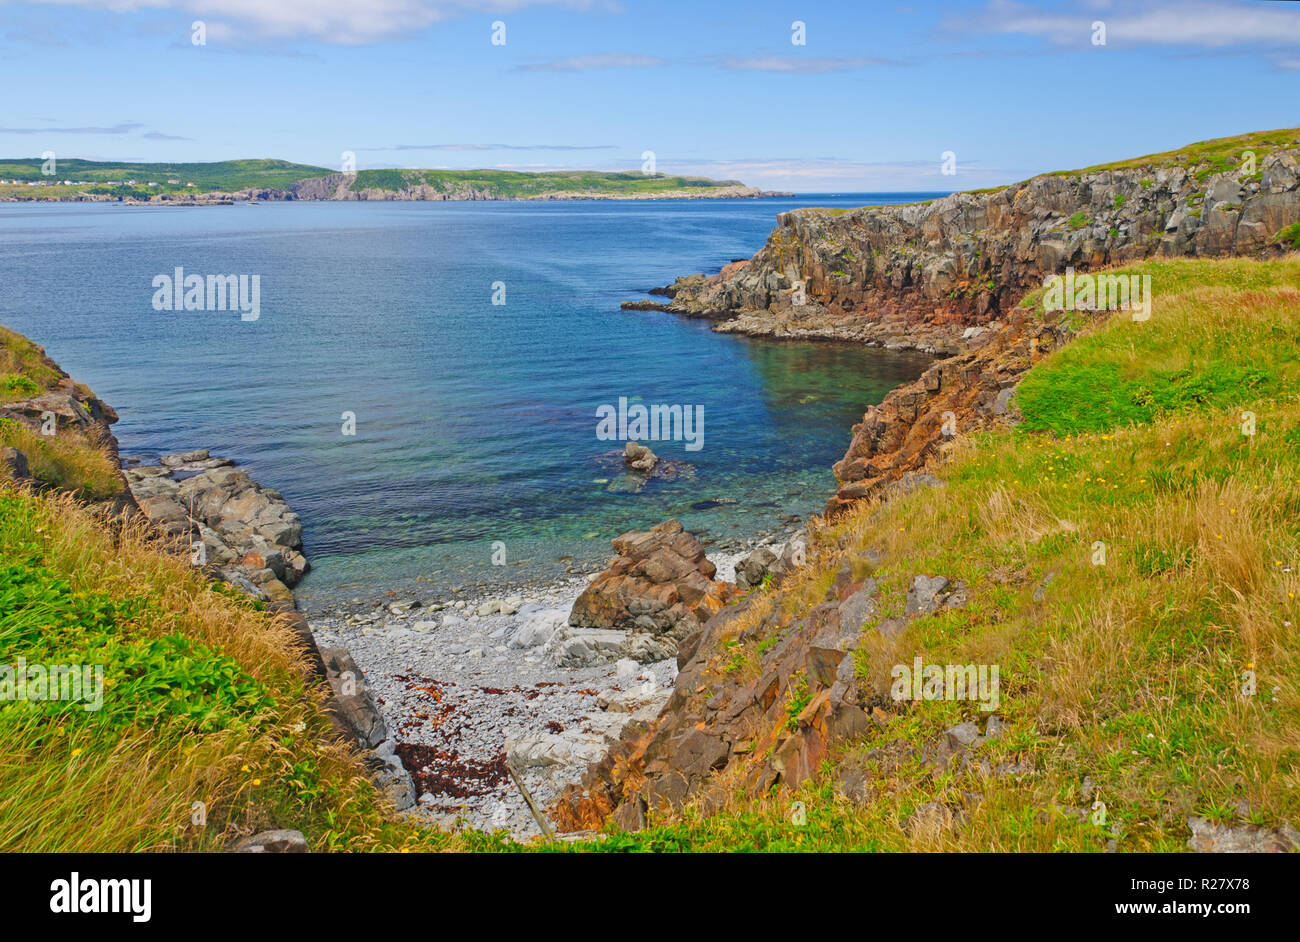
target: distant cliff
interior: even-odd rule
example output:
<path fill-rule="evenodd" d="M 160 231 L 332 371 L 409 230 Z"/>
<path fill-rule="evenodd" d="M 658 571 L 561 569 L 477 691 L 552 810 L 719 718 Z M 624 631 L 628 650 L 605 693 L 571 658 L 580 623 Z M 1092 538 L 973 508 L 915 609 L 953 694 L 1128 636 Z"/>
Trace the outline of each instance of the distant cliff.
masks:
<path fill-rule="evenodd" d="M 249 196 L 262 199 L 365 201 L 426 201 L 642 199 L 727 199 L 793 195 L 762 191 L 735 181 L 714 181 L 703 178 L 569 172 L 533 174 L 499 173 L 488 171 L 414 171 L 364 171 L 354 174 L 341 173 L 299 181 L 290 188 L 250 191 Z"/>
<path fill-rule="evenodd" d="M 0 201 L 60 201 L 221 205 L 242 200 L 412 200 L 417 201 L 631 199 L 702 199 L 751 198 L 793 195 L 759 190 L 737 181 L 655 173 L 576 170 L 530 172 L 498 170 L 390 169 L 335 173 L 323 168 L 265 159 L 186 164 L 129 164 L 68 159 L 51 166 L 35 158 L 0 159 Z"/>

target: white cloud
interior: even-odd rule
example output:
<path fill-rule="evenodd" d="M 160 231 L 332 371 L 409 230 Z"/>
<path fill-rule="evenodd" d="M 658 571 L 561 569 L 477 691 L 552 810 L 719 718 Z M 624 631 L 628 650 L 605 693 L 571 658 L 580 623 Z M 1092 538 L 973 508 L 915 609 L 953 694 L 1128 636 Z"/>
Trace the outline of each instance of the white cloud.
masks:
<path fill-rule="evenodd" d="M 744 58 L 726 57 L 719 62 L 722 67 L 729 70 L 744 71 L 756 71 L 798 74 L 821 74 L 847 71 L 882 65 L 896 65 L 900 63 L 885 59 L 862 57 L 847 57 L 841 58 L 825 57 L 761 56 Z"/>
<path fill-rule="evenodd" d="M 666 60 L 652 56 L 624 53 L 606 53 L 572 57 L 517 66 L 516 71 L 575 72 L 621 68 L 646 68 L 664 65 Z"/>
<path fill-rule="evenodd" d="M 794 159 L 666 160 L 661 157 L 657 169 L 663 173 L 707 176 L 717 179 L 738 179 L 749 185 L 767 189 L 790 190 L 798 192 L 834 192 L 947 191 L 976 188 L 1015 181 L 1029 175 L 1023 171 L 981 166 L 976 161 L 962 161 L 957 176 L 942 175 L 939 160 L 876 162 L 831 158 Z"/>
<path fill-rule="evenodd" d="M 1227 0 L 1192 0 L 1185 2 L 1138 3 L 1133 0 L 1077 11 L 1050 11 L 1013 0 L 993 0 L 973 18 L 952 18 L 944 25 L 950 30 L 973 29 L 984 32 L 1037 35 L 1063 45 L 1090 45 L 1093 21 L 1105 22 L 1107 43 L 1194 46 L 1213 49 L 1245 44 L 1288 45 L 1300 43 L 1300 6 L 1280 3 L 1240 3 Z"/>
<path fill-rule="evenodd" d="M 117 135 L 128 134 L 145 126 L 138 122 L 122 122 L 112 126 L 47 127 L 43 128 L 30 128 L 0 127 L 0 134 L 26 135 L 70 134 L 75 135 Z"/>
<path fill-rule="evenodd" d="M 308 38 L 339 45 L 363 45 L 421 30 L 440 22 L 475 14 L 504 15 L 530 6 L 549 5 L 581 10 L 604 4 L 596 0 L 27 0 L 31 3 L 70 6 L 121 13 L 171 9 L 206 22 L 209 40 Z M 488 35 L 485 22 L 485 44 Z"/>

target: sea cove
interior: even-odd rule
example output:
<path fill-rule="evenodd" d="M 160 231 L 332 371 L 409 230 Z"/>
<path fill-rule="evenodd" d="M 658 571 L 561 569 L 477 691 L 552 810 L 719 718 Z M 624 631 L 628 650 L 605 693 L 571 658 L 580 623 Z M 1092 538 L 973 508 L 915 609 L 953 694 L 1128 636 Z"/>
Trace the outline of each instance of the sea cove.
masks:
<path fill-rule="evenodd" d="M 916 196 L 859 194 L 839 199 L 599 203 L 283 203 L 208 209 L 66 205 L 0 206 L 0 321 L 47 343 L 58 361 L 117 408 L 122 420 L 114 427 L 127 461 L 200 447 L 236 460 L 266 487 L 279 490 L 302 517 L 305 548 L 314 570 L 295 591 L 306 610 L 345 597 L 482 583 L 511 583 L 584 573 L 608 557 L 610 537 L 675 516 L 706 540 L 726 546 L 785 526 L 821 506 L 836 484 L 830 473 L 864 407 L 922 372 L 930 358 L 834 344 L 780 343 L 714 334 L 706 322 L 618 307 L 686 271 L 713 271 L 760 248 L 777 213 L 796 206 L 904 202 Z M 681 470 L 672 480 L 630 481 L 620 458 L 623 439 L 607 440 L 598 432 L 600 407 L 624 401 L 627 413 L 678 403 L 692 421 L 653 446 Z M 260 317 L 241 320 L 232 293 L 226 309 L 156 310 L 154 279 L 179 269 L 189 278 L 238 272 L 260 282 Z M 694 417 L 708 415 L 707 439 Z"/>

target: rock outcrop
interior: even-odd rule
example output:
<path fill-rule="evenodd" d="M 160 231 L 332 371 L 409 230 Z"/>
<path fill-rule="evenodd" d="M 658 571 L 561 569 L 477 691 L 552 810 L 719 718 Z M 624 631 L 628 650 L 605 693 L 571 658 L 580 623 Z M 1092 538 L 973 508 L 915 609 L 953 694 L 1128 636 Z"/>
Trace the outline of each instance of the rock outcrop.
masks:
<path fill-rule="evenodd" d="M 440 186 L 420 181 L 418 171 L 412 171 L 402 187 L 388 188 L 355 185 L 358 178 L 356 174 L 337 173 L 300 180 L 286 188 L 262 188 L 221 195 L 234 198 L 268 200 L 387 201 L 507 201 L 622 200 L 653 199 L 721 199 L 785 197 L 794 195 L 786 192 L 765 191 L 733 182 L 716 182 L 712 185 L 649 193 L 590 191 L 556 191 L 525 195 L 509 195 L 492 187 L 457 183 Z"/>
<path fill-rule="evenodd" d="M 894 391 L 863 415 L 844 458 L 834 466 L 838 486 L 825 511 L 829 517 L 922 469 L 950 436 L 1017 417 L 1013 392 L 1022 374 L 1036 361 L 1068 340 L 1071 332 L 1054 312 L 1017 310 L 1023 295 L 1069 268 L 1083 272 L 1151 257 L 1258 255 L 1284 252 L 1275 236 L 1300 218 L 1300 137 L 1292 130 L 1276 132 L 1260 147 L 1257 171 L 1246 165 L 1226 167 L 1185 155 L 1101 170 L 1042 175 L 995 191 L 960 193 L 924 203 L 843 211 L 810 209 L 782 213 L 765 246 L 752 259 L 729 263 L 717 276 L 690 275 L 659 291 L 673 299 L 661 308 L 684 316 L 718 318 L 715 330 L 776 337 L 837 339 L 896 349 L 913 348 L 944 357 L 915 382 Z"/>
<path fill-rule="evenodd" d="M 778 561 L 778 557 L 767 546 L 760 546 L 736 564 L 735 576 L 737 588 L 743 592 L 761 585 L 765 577 L 772 573 L 773 568 Z"/>
<path fill-rule="evenodd" d="M 623 459 L 628 468 L 639 473 L 648 474 L 654 470 L 658 461 L 657 457 L 650 448 L 635 441 L 628 441 L 625 446 Z"/>
<path fill-rule="evenodd" d="M 703 546 L 675 520 L 669 520 L 644 532 L 630 531 L 610 541 L 618 556 L 605 571 L 598 575 L 576 601 L 568 620 L 572 626 L 605 629 L 641 630 L 657 635 L 667 634 L 680 638 L 694 631 L 719 611 L 731 596 L 731 585 L 713 580 L 717 568 L 708 560 Z"/>
<path fill-rule="evenodd" d="M 113 408 L 93 395 L 84 385 L 77 383 L 46 355 L 44 348 L 34 344 L 32 348 L 41 358 L 43 367 L 56 377 L 52 386 L 27 399 L 0 404 L 0 419 L 19 423 L 42 438 L 69 437 L 83 445 L 103 452 L 109 456 L 114 465 L 118 465 L 118 444 L 109 427 L 119 419 Z M 0 448 L 0 469 L 14 479 L 26 479 L 37 487 L 49 486 L 32 469 L 32 457 L 13 447 Z M 136 508 L 123 478 L 121 491 L 104 502 L 110 515 L 133 514 Z"/>
<path fill-rule="evenodd" d="M 191 547 L 191 560 L 216 577 L 234 584 L 252 596 L 282 607 L 293 608 L 292 588 L 311 569 L 302 549 L 302 525 L 297 515 L 291 511 L 279 492 L 261 487 L 229 459 L 213 458 L 204 450 L 163 457 L 158 465 L 129 467 L 125 472 L 133 494 L 142 512 L 164 536 Z"/>
<path fill-rule="evenodd" d="M 780 214 L 764 248 L 751 259 L 729 264 L 717 276 L 688 275 L 662 291 L 673 298 L 663 309 L 681 314 L 722 319 L 715 330 L 756 335 L 836 339 L 950 355 L 964 348 L 963 333 L 1003 316 L 1030 290 L 1069 267 L 1081 272 L 1156 256 L 1224 256 L 1282 252 L 1274 236 L 1300 218 L 1300 139 L 1294 130 L 1279 132 L 1270 152 L 1259 154 L 1257 173 L 1199 164 L 1192 158 L 1103 170 L 1045 174 L 995 191 L 958 193 L 925 203 L 840 210 L 800 209 Z"/>
<path fill-rule="evenodd" d="M 1014 398 L 1015 387 L 1030 367 L 1069 340 L 1073 332 L 1055 312 L 1045 312 L 1040 320 L 1033 312 L 1017 309 L 1004 321 L 992 324 L 968 350 L 935 363 L 916 381 L 891 391 L 880 404 L 869 406 L 861 422 L 852 428 L 850 445 L 844 457 L 832 467 L 839 487 L 824 511 L 832 519 L 860 500 L 879 495 L 886 487 L 913 486 L 931 458 L 942 451 L 951 439 L 997 422 L 1014 423 L 1019 417 Z"/>
<path fill-rule="evenodd" d="M 546 655 L 558 666 L 577 667 L 628 659 L 644 664 L 676 657 L 680 641 L 696 630 L 728 602 L 736 590 L 733 584 L 715 580 L 716 568 L 706 557 L 704 547 L 675 520 L 666 521 L 644 532 L 628 531 L 610 542 L 619 555 L 580 593 L 569 614 L 566 625 L 553 625 L 550 620 L 539 621 L 535 629 L 527 625 L 510 644 L 521 647 L 543 644 Z"/>
<path fill-rule="evenodd" d="M 777 785 L 795 786 L 813 774 L 834 746 L 865 732 L 872 720 L 873 702 L 857 686 L 852 655 L 861 630 L 876 615 L 876 583 L 867 577 L 868 564 L 845 567 L 828 593 L 827 601 L 789 629 L 781 629 L 776 612 L 759 620 L 755 626 L 736 631 L 754 597 L 721 611 L 679 646 L 679 675 L 667 707 L 652 724 L 630 728 L 623 740 L 591 771 L 581 785 L 570 786 L 552 810 L 562 829 L 597 827 L 612 813 L 614 822 L 625 829 L 640 829 L 653 817 L 671 816 L 689 798 L 702 797 L 706 805 L 725 796 L 713 775 L 735 764 L 744 768 L 740 779 L 747 791 L 758 795 Z M 715 661 L 726 640 L 772 637 L 756 677 L 731 679 Z"/>
<path fill-rule="evenodd" d="M 55 387 L 29 399 L 0 405 L 0 418 L 14 419 L 43 434 L 52 434 L 71 429 L 88 432 L 97 427 L 105 428 L 118 420 L 118 415 L 110 406 L 92 395 L 64 374 Z M 57 370 L 58 366 L 46 358 L 47 365 Z"/>

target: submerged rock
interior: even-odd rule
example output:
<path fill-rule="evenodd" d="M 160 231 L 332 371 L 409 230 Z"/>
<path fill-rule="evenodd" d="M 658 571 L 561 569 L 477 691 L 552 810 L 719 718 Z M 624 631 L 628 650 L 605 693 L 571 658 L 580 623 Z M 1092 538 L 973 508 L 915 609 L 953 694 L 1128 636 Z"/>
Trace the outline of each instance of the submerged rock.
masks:
<path fill-rule="evenodd" d="M 624 451 L 624 463 L 634 471 L 647 474 L 653 471 L 658 461 L 657 457 L 650 448 L 635 441 L 627 441 Z"/>

